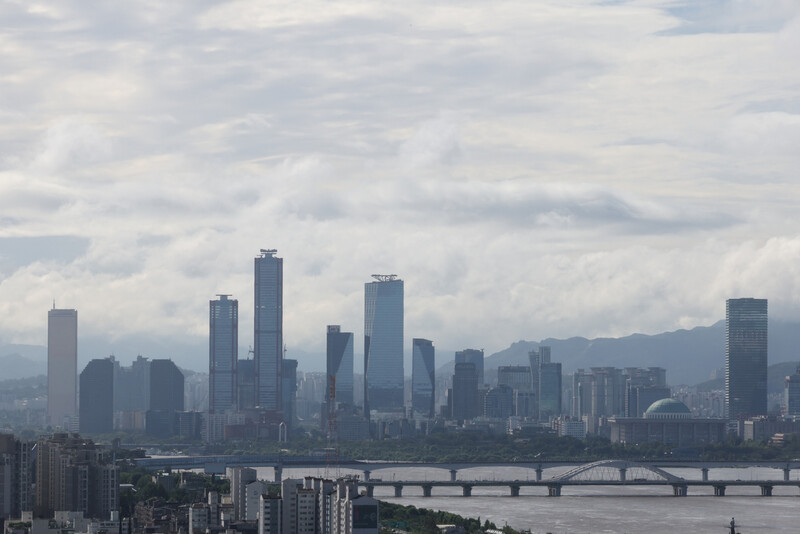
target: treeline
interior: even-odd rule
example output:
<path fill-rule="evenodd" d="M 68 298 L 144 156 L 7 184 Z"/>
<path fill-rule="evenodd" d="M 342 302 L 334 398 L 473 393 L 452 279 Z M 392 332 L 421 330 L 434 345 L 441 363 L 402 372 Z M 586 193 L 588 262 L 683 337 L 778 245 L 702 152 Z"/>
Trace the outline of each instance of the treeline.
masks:
<path fill-rule="evenodd" d="M 522 534 L 518 531 L 506 526 L 500 529 L 493 523 L 487 520 L 482 524 L 479 518 L 466 518 L 453 513 L 401 505 L 380 501 L 380 516 L 382 527 L 382 533 L 391 533 L 395 529 L 414 534 L 427 534 L 438 533 L 437 525 L 455 525 L 463 528 L 469 534 L 478 534 L 489 529 L 501 530 L 506 534 Z"/>
<path fill-rule="evenodd" d="M 478 433 L 435 433 L 418 439 L 406 440 L 343 441 L 330 445 L 325 439 L 305 437 L 288 443 L 269 443 L 261 441 L 249 441 L 209 446 L 208 453 L 223 454 L 268 454 L 301 455 L 314 454 L 331 445 L 336 445 L 339 458 L 423 462 L 533 462 L 537 460 L 566 460 L 635 459 L 694 458 L 709 460 L 789 460 L 800 457 L 800 436 L 787 436 L 783 444 L 746 441 L 731 437 L 726 442 L 685 447 L 674 447 L 659 443 L 626 444 L 612 443 L 609 439 L 597 436 L 588 436 L 583 440 L 546 434 L 536 434 L 524 437 Z"/>

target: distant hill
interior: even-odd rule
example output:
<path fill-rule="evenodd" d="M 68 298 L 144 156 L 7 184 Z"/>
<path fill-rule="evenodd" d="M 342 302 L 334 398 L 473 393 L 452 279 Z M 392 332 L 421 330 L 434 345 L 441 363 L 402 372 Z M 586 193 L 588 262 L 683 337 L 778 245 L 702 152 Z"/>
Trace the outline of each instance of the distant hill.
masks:
<path fill-rule="evenodd" d="M 46 347 L 30 345 L 4 345 L 0 347 L 0 367 L 3 379 L 16 379 L 36 376 L 46 374 L 47 370 L 46 355 Z"/>
<path fill-rule="evenodd" d="M 694 385 L 708 380 L 712 373 L 725 365 L 725 322 L 721 321 L 711 326 L 651 335 L 635 334 L 620 338 L 599 338 L 591 340 L 579 337 L 563 340 L 548 338 L 540 342 L 524 341 L 515 342 L 508 348 L 486 357 L 485 368 L 488 372 L 504 365 L 528 365 L 528 352 L 540 345 L 550 345 L 553 361 L 562 362 L 564 374 L 570 374 L 580 368 L 611 366 L 620 368 L 657 366 L 666 368 L 668 382 L 673 385 L 684 384 Z M 800 323 L 769 321 L 769 363 L 790 362 L 790 368 L 800 361 Z M 438 368 L 437 373 L 452 374 L 454 363 L 450 362 Z"/>
<path fill-rule="evenodd" d="M 768 394 L 782 394 L 784 390 L 785 377 L 795 373 L 798 366 L 798 362 L 784 362 L 771 365 L 768 368 Z M 715 379 L 703 382 L 697 385 L 698 391 L 707 391 L 724 389 L 725 385 L 724 375 Z"/>

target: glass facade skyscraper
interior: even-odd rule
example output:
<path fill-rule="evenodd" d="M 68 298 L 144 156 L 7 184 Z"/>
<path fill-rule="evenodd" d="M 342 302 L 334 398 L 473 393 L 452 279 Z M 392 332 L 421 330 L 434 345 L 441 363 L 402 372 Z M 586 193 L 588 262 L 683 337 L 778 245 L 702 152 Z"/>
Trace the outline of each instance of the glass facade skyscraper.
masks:
<path fill-rule="evenodd" d="M 435 351 L 432 341 L 415 337 L 412 342 L 412 409 L 430 418 L 434 418 L 435 412 Z"/>
<path fill-rule="evenodd" d="M 348 404 L 352 405 L 354 400 L 353 393 L 354 367 L 353 363 L 354 353 L 353 343 L 354 335 L 350 332 L 342 332 L 340 325 L 327 325 L 327 357 L 326 362 L 327 380 L 326 403 L 331 393 L 330 389 L 332 380 L 335 388 L 335 404 Z"/>
<path fill-rule="evenodd" d="M 751 415 L 767 415 L 768 323 L 768 304 L 767 299 L 741 298 L 726 300 L 726 416 L 731 419 L 736 419 L 740 416 Z"/>
<path fill-rule="evenodd" d="M 260 255 L 255 258 L 254 278 L 255 282 L 254 339 L 255 383 L 255 406 L 263 410 L 280 411 L 282 398 L 281 392 L 282 384 L 283 337 L 282 333 L 283 319 L 282 307 L 283 301 L 283 259 L 275 256 L 278 251 L 262 249 Z"/>
<path fill-rule="evenodd" d="M 79 428 L 81 433 L 105 433 L 113 431 L 114 394 L 114 361 L 109 358 L 91 360 L 80 374 Z"/>
<path fill-rule="evenodd" d="M 484 378 L 484 349 L 465 349 L 461 351 L 456 351 L 455 356 L 455 363 L 471 363 L 475 365 L 476 372 L 478 373 L 478 384 L 481 385 L 485 383 Z"/>
<path fill-rule="evenodd" d="M 404 283 L 394 275 L 373 275 L 377 281 L 365 284 L 364 368 L 365 382 L 365 411 L 386 409 L 390 410 L 401 409 L 404 404 L 403 334 L 404 330 Z"/>
<path fill-rule="evenodd" d="M 237 406 L 238 324 L 238 299 L 228 299 L 229 295 L 219 295 L 219 300 L 210 300 L 209 333 L 209 413 L 223 413 L 230 410 L 235 410 Z"/>

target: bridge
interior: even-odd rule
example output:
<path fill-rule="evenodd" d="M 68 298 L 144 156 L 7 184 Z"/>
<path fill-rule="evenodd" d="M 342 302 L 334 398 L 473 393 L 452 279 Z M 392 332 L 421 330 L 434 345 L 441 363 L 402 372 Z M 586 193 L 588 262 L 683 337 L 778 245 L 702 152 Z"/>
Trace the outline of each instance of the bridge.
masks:
<path fill-rule="evenodd" d="M 545 469 L 556 467 L 573 467 L 573 477 L 579 477 L 590 469 L 603 468 L 592 473 L 607 473 L 609 469 L 623 474 L 624 479 L 616 482 L 629 482 L 648 477 L 629 474 L 623 465 L 634 465 L 652 469 L 669 468 L 692 468 L 701 470 L 702 482 L 709 482 L 709 469 L 760 467 L 783 470 L 783 482 L 790 482 L 790 471 L 800 468 L 800 461 L 710 461 L 669 459 L 635 462 L 620 460 L 605 460 L 598 462 L 590 460 L 548 460 L 500 462 L 405 462 L 339 459 L 334 466 L 362 472 L 363 483 L 370 481 L 371 476 L 385 469 L 420 468 L 449 472 L 451 482 L 459 482 L 459 472 L 474 468 L 489 467 L 511 467 L 528 478 L 526 474 L 534 476 L 536 482 L 543 482 L 543 473 Z M 330 461 L 323 456 L 245 455 L 212 455 L 208 456 L 168 456 L 149 458 L 140 458 L 132 460 L 136 466 L 152 470 L 175 469 L 201 469 L 208 473 L 224 474 L 227 467 L 273 467 L 275 481 L 281 481 L 283 468 L 309 469 L 331 467 Z"/>
<path fill-rule="evenodd" d="M 512 480 L 500 481 L 496 480 L 406 481 L 394 481 L 371 480 L 360 481 L 359 485 L 365 488 L 369 496 L 373 496 L 375 487 L 393 487 L 395 497 L 401 497 L 404 488 L 408 486 L 417 486 L 422 488 L 423 496 L 430 497 L 434 487 L 461 487 L 463 497 L 471 497 L 473 488 L 507 486 L 512 497 L 519 497 L 521 487 L 543 487 L 547 489 L 547 495 L 553 497 L 561 496 L 563 487 L 588 486 L 672 486 L 673 496 L 687 496 L 689 487 L 712 487 L 716 496 L 725 496 L 727 486 L 739 486 L 760 487 L 762 496 L 772 496 L 773 488 L 777 486 L 792 486 L 800 488 L 800 480 L 792 481 L 787 477 L 783 480 L 708 480 L 706 468 L 703 480 L 691 480 L 678 477 L 652 465 L 622 460 L 604 460 L 580 466 L 548 480 Z"/>

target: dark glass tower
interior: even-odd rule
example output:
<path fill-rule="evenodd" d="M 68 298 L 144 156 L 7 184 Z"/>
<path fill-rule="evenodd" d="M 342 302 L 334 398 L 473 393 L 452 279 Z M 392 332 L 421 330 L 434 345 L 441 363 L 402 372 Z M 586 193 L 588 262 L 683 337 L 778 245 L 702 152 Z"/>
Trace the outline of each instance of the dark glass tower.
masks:
<path fill-rule="evenodd" d="M 741 298 L 726 300 L 726 416 L 730 419 L 737 419 L 741 416 L 750 415 L 765 415 L 767 411 L 768 324 L 768 303 L 766 299 Z"/>
<path fill-rule="evenodd" d="M 275 256 L 277 251 L 273 249 L 269 250 L 262 249 L 260 255 L 255 258 L 254 278 L 255 282 L 254 339 L 255 385 L 255 406 L 263 410 L 280 411 L 282 398 L 281 390 L 282 382 L 283 340 L 282 332 L 283 318 L 282 308 L 283 300 L 283 259 Z"/>
<path fill-rule="evenodd" d="M 220 299 L 210 301 L 209 332 L 209 413 L 223 413 L 230 410 L 235 410 L 237 405 L 238 329 L 238 299 L 228 299 L 229 295 L 218 295 Z"/>
<path fill-rule="evenodd" d="M 114 362 L 110 359 L 94 359 L 89 362 L 80 375 L 79 429 L 81 433 L 107 433 L 113 431 L 114 387 Z"/>
<path fill-rule="evenodd" d="M 330 399 L 332 382 L 335 389 L 335 404 L 353 404 L 353 378 L 354 374 L 353 363 L 353 332 L 341 332 L 340 325 L 327 325 L 327 352 L 326 369 L 327 373 L 326 394 L 326 399 Z"/>
<path fill-rule="evenodd" d="M 435 404 L 435 351 L 432 341 L 415 337 L 412 342 L 412 409 L 430 418 L 434 418 Z"/>
<path fill-rule="evenodd" d="M 364 368 L 365 382 L 365 411 L 374 410 L 402 410 L 404 403 L 403 333 L 404 321 L 404 290 L 403 281 L 396 278 L 396 275 L 373 275 L 377 281 L 365 284 Z"/>
<path fill-rule="evenodd" d="M 476 372 L 478 373 L 478 384 L 481 385 L 485 383 L 484 378 L 484 349 L 463 349 L 465 350 L 455 352 L 455 363 L 471 363 L 475 365 Z"/>

